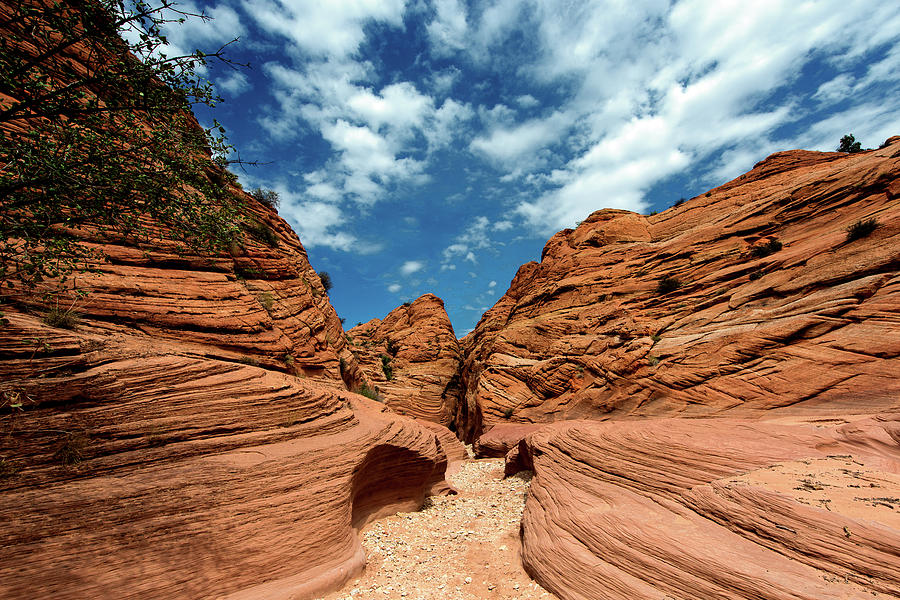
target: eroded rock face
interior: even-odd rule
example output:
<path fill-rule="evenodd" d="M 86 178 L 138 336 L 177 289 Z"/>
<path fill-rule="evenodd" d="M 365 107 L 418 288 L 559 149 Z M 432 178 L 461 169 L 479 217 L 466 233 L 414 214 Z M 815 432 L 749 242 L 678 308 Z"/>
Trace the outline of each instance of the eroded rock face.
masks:
<path fill-rule="evenodd" d="M 523 264 L 507 291 L 466 339 L 463 377 L 467 397 L 460 403 L 457 424 L 467 440 L 498 423 L 548 422 L 567 419 L 763 413 L 773 409 L 822 411 L 877 410 L 896 405 L 900 393 L 900 297 L 900 136 L 879 150 L 857 154 L 793 151 L 774 154 L 740 177 L 661 214 L 647 217 L 620 210 L 598 210 L 575 229 L 561 231 L 547 242 L 540 263 Z M 876 218 L 880 224 L 870 236 L 848 242 L 847 228 L 858 220 Z"/>
<path fill-rule="evenodd" d="M 895 413 L 833 426 L 724 419 L 651 419 L 631 421 L 575 421 L 547 425 L 525 438 L 526 461 L 535 471 L 523 519 L 523 560 L 527 571 L 542 585 L 565 599 L 605 598 L 628 600 L 658 598 L 865 599 L 900 596 L 900 461 L 900 414 Z"/>
<path fill-rule="evenodd" d="M 371 386 L 385 403 L 398 413 L 449 426 L 457 410 L 457 405 L 461 392 L 459 373 L 461 362 L 461 349 L 441 299 L 431 294 L 426 294 L 413 302 L 396 308 L 382 320 L 375 319 L 348 330 L 350 350 L 356 357 Z"/>
<path fill-rule="evenodd" d="M 84 299 L 73 292 L 71 278 L 63 288 L 51 280 L 34 289 L 3 287 L 0 303 L 0 598 L 305 598 L 340 586 L 366 565 L 357 530 L 381 514 L 420 507 L 426 495 L 446 491 L 447 444 L 434 431 L 347 390 L 365 380 L 346 344 L 341 324 L 297 236 L 273 210 L 240 190 L 210 159 L 202 170 L 245 204 L 243 232 L 226 252 L 207 257 L 187 252 L 158 223 L 146 222 L 148 240 L 122 239 L 87 228 L 69 232 L 80 244 L 101 250 L 108 260 L 73 278 Z M 77 44 L 65 49 L 74 70 L 83 69 Z M 4 15 L 12 4 L 0 2 Z"/>
<path fill-rule="evenodd" d="M 418 508 L 427 494 L 447 489 L 442 477 L 448 459 L 435 433 L 409 419 L 386 412 L 382 404 L 340 390 L 336 383 L 318 382 L 262 368 L 209 357 L 214 348 L 185 344 L 100 321 L 84 321 L 75 332 L 48 327 L 33 316 L 7 312 L 8 325 L 0 327 L 0 375 L 6 407 L 0 444 L 4 470 L 0 485 L 0 576 L 4 597 L 111 598 L 179 597 L 276 598 L 300 597 L 337 587 L 366 564 L 355 530 L 379 514 Z"/>

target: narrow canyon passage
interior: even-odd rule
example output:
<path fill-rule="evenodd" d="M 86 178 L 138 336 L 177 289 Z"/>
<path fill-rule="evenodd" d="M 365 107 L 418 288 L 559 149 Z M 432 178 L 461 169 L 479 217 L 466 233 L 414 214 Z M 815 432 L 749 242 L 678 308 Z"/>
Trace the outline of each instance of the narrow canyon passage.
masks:
<path fill-rule="evenodd" d="M 339 591 L 326 595 L 323 600 L 366 599 L 456 599 L 489 598 L 516 600 L 557 598 L 531 580 L 521 566 L 519 528 L 531 476 L 526 472 L 503 480 L 504 459 L 466 460 L 448 480 L 460 493 L 456 495 L 429 498 L 420 512 L 397 514 L 370 524 L 362 533 L 367 562 L 366 572 Z"/>

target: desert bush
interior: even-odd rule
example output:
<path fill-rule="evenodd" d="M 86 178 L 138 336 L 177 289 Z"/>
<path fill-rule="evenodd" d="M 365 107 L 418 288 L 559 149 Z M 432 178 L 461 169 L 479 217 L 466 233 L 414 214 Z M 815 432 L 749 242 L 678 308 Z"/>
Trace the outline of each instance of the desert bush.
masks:
<path fill-rule="evenodd" d="M 507 407 L 509 408 L 504 409 L 502 413 L 504 419 L 510 419 L 514 413 L 514 409 L 511 407 Z"/>
<path fill-rule="evenodd" d="M 681 197 L 675 202 L 673 206 L 676 207 L 678 207 L 682 205 L 686 202 L 686 198 L 685 197 Z"/>
<path fill-rule="evenodd" d="M 64 436 L 57 449 L 54 456 L 64 467 L 72 466 L 80 463 L 84 460 L 89 442 L 87 435 L 82 432 L 65 432 Z"/>
<path fill-rule="evenodd" d="M 855 141 L 855 137 L 851 134 L 847 134 L 841 138 L 837 150 L 838 152 L 853 153 L 861 152 L 862 151 L 860 142 Z"/>
<path fill-rule="evenodd" d="M 250 195 L 257 200 L 273 209 L 277 209 L 280 204 L 280 198 L 278 193 L 274 190 L 260 188 L 258 187 L 250 192 Z"/>
<path fill-rule="evenodd" d="M 664 295 L 674 291 L 682 286 L 682 282 L 678 278 L 670 276 L 666 276 L 658 281 L 657 288 L 657 292 Z"/>
<path fill-rule="evenodd" d="M 393 380 L 393 369 L 391 363 L 392 358 L 386 354 L 382 354 L 381 357 L 382 369 L 385 376 L 387 380 Z"/>
<path fill-rule="evenodd" d="M 850 242 L 869 236 L 879 227 L 879 223 L 877 219 L 873 217 L 873 218 L 858 220 L 847 228 L 847 241 Z"/>
<path fill-rule="evenodd" d="M 244 223 L 244 227 L 250 236 L 272 247 L 277 247 L 279 243 L 279 238 L 273 229 L 266 224 L 255 220 L 252 220 Z"/>
<path fill-rule="evenodd" d="M 773 239 L 763 244 L 753 246 L 750 251 L 753 256 L 757 258 L 763 258 L 781 250 L 783 246 L 781 242 L 776 239 Z"/>
<path fill-rule="evenodd" d="M 3 457 L 0 461 L 0 480 L 12 477 L 19 473 L 22 467 L 19 463 L 16 463 Z"/>
<path fill-rule="evenodd" d="M 42 320 L 48 326 L 72 330 L 77 328 L 80 319 L 80 315 L 71 309 L 61 309 L 57 306 L 51 308 L 48 312 L 43 315 Z"/>
<path fill-rule="evenodd" d="M 273 295 L 269 292 L 262 292 L 258 297 L 258 301 L 267 312 L 269 312 L 272 310 L 274 303 L 274 299 Z"/>
<path fill-rule="evenodd" d="M 357 389 L 356 393 L 357 393 L 373 400 L 382 401 L 382 399 L 376 390 L 373 389 L 364 384 L 363 384 Z"/>
<path fill-rule="evenodd" d="M 329 273 L 324 271 L 318 273 L 320 280 L 325 292 L 329 292 L 332 287 L 332 280 Z"/>

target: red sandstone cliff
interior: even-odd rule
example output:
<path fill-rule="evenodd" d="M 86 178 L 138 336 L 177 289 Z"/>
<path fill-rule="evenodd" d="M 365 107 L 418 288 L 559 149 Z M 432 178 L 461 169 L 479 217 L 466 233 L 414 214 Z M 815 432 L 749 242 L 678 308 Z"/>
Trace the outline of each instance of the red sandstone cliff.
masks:
<path fill-rule="evenodd" d="M 165 230 L 148 221 L 152 239 L 138 241 L 98 235 L 88 227 L 72 233 L 83 246 L 100 248 L 109 259 L 75 278 L 83 299 L 49 281 L 32 290 L 3 290 L 0 306 L 0 598 L 305 598 L 340 585 L 364 568 L 365 560 L 356 532 L 368 521 L 385 513 L 418 508 L 427 494 L 445 492 L 446 436 L 343 388 L 356 386 L 363 376 L 345 342 L 343 329 L 296 233 L 273 211 L 233 186 L 228 191 L 245 202 L 245 230 L 228 252 L 208 257 L 184 252 Z M 78 316 L 65 330 L 46 317 L 52 309 Z M 208 161 L 207 176 L 224 178 L 222 170 Z M 43 293 L 60 292 L 55 300 Z M 77 62 L 77 46 L 69 50 Z"/>
<path fill-rule="evenodd" d="M 800 423 L 722 419 L 649 419 L 622 421 L 573 421 L 547 425 L 527 437 L 517 461 L 535 470 L 522 524 L 523 562 L 529 574 L 563 599 L 599 598 L 620 600 L 717 598 L 739 600 L 750 598 L 810 600 L 900 598 L 900 412 L 840 425 L 819 421 Z"/>
<path fill-rule="evenodd" d="M 461 392 L 459 381 L 459 371 L 462 359 L 460 346 L 441 300 L 432 294 L 426 294 L 413 302 L 396 308 L 382 320 L 375 319 L 355 327 L 348 332 L 350 352 L 358 359 L 363 371 L 383 401 L 396 412 L 451 427 Z"/>
<path fill-rule="evenodd" d="M 562 230 L 547 242 L 540 263 L 523 264 L 505 295 L 486 313 L 466 341 L 463 377 L 467 395 L 457 415 L 457 427 L 470 440 L 497 423 L 544 422 L 576 418 L 608 418 L 686 415 L 760 414 L 774 409 L 866 413 L 896 406 L 900 395 L 900 277 L 900 136 L 879 150 L 855 154 L 791 151 L 774 154 L 740 177 L 661 214 L 647 217 L 625 211 L 599 210 L 573 230 Z M 847 228 L 858 220 L 876 218 L 880 224 L 870 236 L 848 241 Z"/>

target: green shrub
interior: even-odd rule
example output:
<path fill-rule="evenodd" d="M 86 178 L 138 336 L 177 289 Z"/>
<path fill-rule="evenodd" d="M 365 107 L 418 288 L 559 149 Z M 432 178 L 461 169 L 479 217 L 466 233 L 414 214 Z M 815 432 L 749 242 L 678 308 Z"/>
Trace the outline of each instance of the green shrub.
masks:
<path fill-rule="evenodd" d="M 395 341 L 391 339 L 387 339 L 386 344 L 386 350 L 392 357 L 396 357 L 399 350 L 399 345 Z"/>
<path fill-rule="evenodd" d="M 647 357 L 647 361 L 650 366 L 656 366 L 660 361 L 659 357 L 651 355 Z"/>
<path fill-rule="evenodd" d="M 847 241 L 850 242 L 867 237 L 873 233 L 880 225 L 877 219 L 873 217 L 873 218 L 858 220 L 847 228 Z"/>
<path fill-rule="evenodd" d="M 837 151 L 839 152 L 852 153 L 857 153 L 862 151 L 860 142 L 855 141 L 855 137 L 851 134 L 847 134 L 841 138 Z"/>
<path fill-rule="evenodd" d="M 73 312 L 71 308 L 67 310 L 62 310 L 58 306 L 52 308 L 42 316 L 42 321 L 49 326 L 54 327 L 73 330 L 77 328 L 80 318 L 78 313 Z"/>
<path fill-rule="evenodd" d="M 260 188 L 258 187 L 251 191 L 250 195 L 257 200 L 273 209 L 277 209 L 280 204 L 280 198 L 278 193 L 274 190 Z"/>
<path fill-rule="evenodd" d="M 682 286 L 682 282 L 678 278 L 670 276 L 666 276 L 658 281 L 657 292 L 664 295 L 674 291 Z"/>
<path fill-rule="evenodd" d="M 759 279 L 763 276 L 763 273 L 759 272 L 760 271 L 750 272 L 749 277 L 750 281 L 755 281 Z"/>
<path fill-rule="evenodd" d="M 751 248 L 751 254 L 757 258 L 763 258 L 781 250 L 783 246 L 781 242 L 776 239 L 772 239 L 764 244 L 756 245 Z"/>
<path fill-rule="evenodd" d="M 502 413 L 504 419 L 510 419 L 514 413 L 514 409 L 511 407 L 507 407 L 509 408 L 504 409 Z"/>
<path fill-rule="evenodd" d="M 321 283 L 326 293 L 332 289 L 332 281 L 330 276 L 328 272 L 323 271 L 318 273 Z"/>
<path fill-rule="evenodd" d="M 245 223 L 244 227 L 251 237 L 272 247 L 277 247 L 279 243 L 279 238 L 272 228 L 268 224 L 253 220 Z"/>
<path fill-rule="evenodd" d="M 382 353 L 381 357 L 382 369 L 385 376 L 387 380 L 393 380 L 393 370 L 391 364 L 391 357 Z"/>
<path fill-rule="evenodd" d="M 673 206 L 676 207 L 678 207 L 682 205 L 686 202 L 686 198 L 682 197 L 675 202 Z"/>
<path fill-rule="evenodd" d="M 253 366 L 259 366 L 259 361 L 257 358 L 249 356 L 243 356 L 237 360 L 242 364 Z"/>
<path fill-rule="evenodd" d="M 382 401 L 382 399 L 376 390 L 369 387 L 365 384 L 363 384 L 357 389 L 356 393 L 357 393 L 373 400 Z"/>

